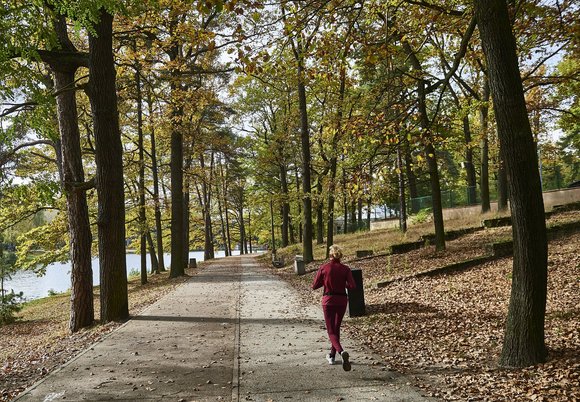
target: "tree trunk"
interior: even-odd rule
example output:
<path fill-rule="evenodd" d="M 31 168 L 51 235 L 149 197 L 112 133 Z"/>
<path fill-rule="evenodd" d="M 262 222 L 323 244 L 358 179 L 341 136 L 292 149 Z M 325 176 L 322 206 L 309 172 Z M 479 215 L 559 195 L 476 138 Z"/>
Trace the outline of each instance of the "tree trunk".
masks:
<path fill-rule="evenodd" d="M 238 213 L 239 226 L 240 238 L 239 248 L 240 250 L 240 255 L 244 254 L 245 236 L 245 232 L 243 208 L 244 202 L 243 189 L 240 189 L 241 194 L 240 197 L 240 203 Z"/>
<path fill-rule="evenodd" d="M 228 248 L 227 242 L 225 222 L 223 210 L 223 201 L 221 187 L 221 183 L 224 179 L 223 174 L 223 165 L 221 159 L 219 163 L 220 175 L 219 180 L 216 180 L 216 195 L 218 206 L 218 212 L 220 220 L 221 232 L 221 240 L 223 244 L 224 249 L 224 253 L 226 257 L 231 255 Z"/>
<path fill-rule="evenodd" d="M 490 211 L 489 175 L 489 156 L 488 133 L 488 105 L 490 93 L 488 79 L 486 76 L 484 80 L 482 100 L 483 102 L 481 107 L 480 105 L 480 121 L 482 133 L 481 136 L 481 155 L 480 178 L 480 188 L 482 207 L 481 212 L 485 213 Z"/>
<path fill-rule="evenodd" d="M 410 209 L 411 214 L 417 213 L 420 209 L 420 206 L 418 202 L 417 178 L 413 168 L 412 158 L 409 149 L 409 144 L 405 139 L 404 144 L 404 148 L 405 166 L 407 178 L 409 189 L 409 195 L 411 204 Z"/>
<path fill-rule="evenodd" d="M 355 232 L 356 232 L 357 225 L 356 206 L 357 204 L 355 199 L 354 198 L 354 194 L 351 200 L 350 210 L 351 216 L 351 230 L 348 231 Z"/>
<path fill-rule="evenodd" d="M 501 360 L 502 366 L 515 367 L 526 367 L 545 361 L 547 353 L 544 338 L 544 326 L 547 290 L 547 243 L 543 201 L 534 142 L 526 107 L 516 52 L 516 45 L 512 32 L 506 3 L 502 0 L 474 0 L 475 10 L 484 51 L 486 57 L 500 144 L 500 151 L 507 170 L 511 209 L 514 250 L 512 287 Z"/>
<path fill-rule="evenodd" d="M 226 175 L 224 181 L 224 200 L 225 216 L 226 232 L 227 246 L 230 255 L 233 255 L 232 251 L 231 240 L 230 227 L 229 218 L 229 214 L 228 197 L 227 199 L 228 192 L 228 188 L 227 183 L 228 177 L 227 172 L 226 170 Z"/>
<path fill-rule="evenodd" d="M 274 200 L 270 199 L 270 211 L 271 225 L 270 229 L 271 233 L 271 248 L 272 258 L 273 260 L 276 256 L 276 246 L 275 233 L 274 214 L 273 201 Z"/>
<path fill-rule="evenodd" d="M 317 196 L 316 209 L 317 221 L 316 225 L 317 239 L 317 245 L 324 244 L 324 212 L 323 193 L 322 195 L 323 188 L 321 178 L 318 179 L 317 186 Z"/>
<path fill-rule="evenodd" d="M 358 222 L 357 226 L 357 230 L 358 230 L 362 229 L 363 223 L 362 209 L 363 205 L 363 199 L 359 197 L 358 201 L 357 202 L 357 222 Z"/>
<path fill-rule="evenodd" d="M 99 210 L 97 222 L 98 228 L 100 269 L 101 317 L 102 322 L 125 320 L 129 317 L 128 306 L 127 279 L 125 248 L 125 210 L 124 197 L 122 147 L 118 116 L 116 89 L 116 75 L 113 58 L 112 37 L 112 28 L 113 16 L 101 8 L 99 22 L 93 26 L 95 35 L 89 33 L 89 88 L 91 108 L 93 117 L 96 151 L 95 155 L 96 165 L 96 186 L 98 197 Z"/>
<path fill-rule="evenodd" d="M 405 183 L 404 179 L 402 155 L 401 145 L 400 140 L 397 147 L 397 159 L 399 191 L 399 198 L 400 212 L 399 217 L 400 229 L 402 232 L 406 232 L 407 228 L 406 199 L 405 192 Z"/>
<path fill-rule="evenodd" d="M 205 260 L 209 260 L 215 258 L 212 223 L 211 216 L 211 184 L 213 177 L 214 155 L 212 152 L 211 156 L 209 170 L 209 178 L 206 177 L 206 168 L 203 153 L 200 156 L 200 165 L 203 173 L 202 188 L 202 202 L 204 221 L 204 256 Z"/>
<path fill-rule="evenodd" d="M 183 222 L 184 232 L 183 255 L 184 267 L 188 266 L 189 257 L 190 235 L 190 227 L 189 223 L 190 219 L 190 214 L 189 210 L 190 204 L 189 181 L 188 179 L 185 179 L 184 187 L 183 202 Z"/>
<path fill-rule="evenodd" d="M 465 160 L 466 177 L 467 187 L 468 204 L 471 205 L 476 203 L 476 175 L 475 168 L 473 162 L 473 152 L 471 144 L 472 139 L 469 118 L 468 116 L 463 116 L 463 123 L 464 137 L 466 145 Z"/>
<path fill-rule="evenodd" d="M 159 186 L 158 167 L 156 151 L 156 143 L 154 125 L 151 121 L 151 131 L 150 135 L 151 147 L 151 154 L 153 186 L 153 193 L 155 216 L 156 237 L 158 257 L 159 272 L 165 272 L 163 238 L 161 216 L 161 205 L 159 191 Z M 148 104 L 149 118 L 152 119 L 153 113 L 153 103 L 150 92 L 148 92 L 148 97 L 147 102 Z"/>
<path fill-rule="evenodd" d="M 372 198 L 373 180 L 373 162 L 372 158 L 369 162 L 369 180 L 368 187 L 367 202 L 367 206 L 366 229 L 370 231 L 371 219 Z"/>
<path fill-rule="evenodd" d="M 303 240 L 302 218 L 302 203 L 298 202 L 297 204 L 298 210 L 298 219 L 299 217 L 298 226 L 298 240 L 301 244 Z M 300 197 L 301 192 L 301 188 L 300 183 L 298 172 L 298 165 L 296 165 L 295 173 L 296 185 L 298 197 Z"/>
<path fill-rule="evenodd" d="M 181 104 L 181 88 L 179 72 L 177 67 L 173 67 L 170 72 L 171 80 L 170 87 L 172 103 L 171 104 L 172 111 L 171 128 L 171 157 L 170 161 L 171 183 L 171 265 L 170 278 L 182 276 L 185 274 L 185 265 L 182 257 L 184 248 L 185 239 L 183 193 L 183 173 L 184 161 L 182 128 L 183 108 Z M 180 46 L 175 37 L 169 53 L 170 61 L 177 64 L 180 52 Z M 170 24 L 170 33 L 173 37 L 178 21 L 172 20 Z"/>
<path fill-rule="evenodd" d="M 310 146 L 310 139 L 308 123 L 307 106 L 305 83 L 305 74 L 301 59 L 298 64 L 298 89 L 301 131 L 302 168 L 303 190 L 303 231 L 302 235 L 303 251 L 303 255 L 304 263 L 307 264 L 314 260 L 313 255 L 313 246 L 312 244 L 313 238 L 312 205 L 311 192 L 311 170 L 310 165 L 311 161 Z"/>
<path fill-rule="evenodd" d="M 337 156 L 332 156 L 330 160 L 330 179 L 328 197 L 328 210 L 327 233 L 326 252 L 325 252 L 327 260 L 329 257 L 329 248 L 333 245 L 334 241 L 334 225 L 335 191 L 336 186 L 335 184 L 336 180 L 337 168 Z"/>
<path fill-rule="evenodd" d="M 143 285 L 147 283 L 147 268 L 146 264 L 147 254 L 147 240 L 146 235 L 149 231 L 146 220 L 145 201 L 145 167 L 144 152 L 143 129 L 142 95 L 141 88 L 141 80 L 139 68 L 137 68 L 135 74 L 135 80 L 137 96 L 137 124 L 138 138 L 139 160 L 139 180 L 138 184 L 139 200 L 139 216 L 140 238 L 140 274 L 141 284 Z"/>
<path fill-rule="evenodd" d="M 343 165 L 342 168 L 342 184 L 343 196 L 344 218 L 344 234 L 348 234 L 348 195 L 346 179 L 346 170 L 344 166 L 344 155 L 342 158 Z"/>
<path fill-rule="evenodd" d="M 160 274 L 158 258 L 157 257 L 153 240 L 150 230 L 149 232 L 148 230 L 146 235 L 149 248 L 150 257 L 151 265 L 151 271 L 149 271 L 153 274 Z"/>
<path fill-rule="evenodd" d="M 425 80 L 420 77 L 417 81 L 417 89 L 418 109 L 420 117 L 420 123 L 422 130 L 422 139 L 425 144 L 425 154 L 429 171 L 433 214 L 435 233 L 435 242 L 436 250 L 445 250 L 445 237 L 441 197 L 439 173 L 437 163 L 437 157 L 430 133 L 430 124 L 427 110 L 426 97 L 427 93 Z M 413 70 L 423 75 L 423 70 L 419 60 L 411 48 L 408 42 L 403 42 L 403 46 L 409 57 Z"/>
<path fill-rule="evenodd" d="M 337 148 L 339 139 L 342 135 L 343 120 L 344 114 L 344 101 L 346 90 L 346 75 L 345 58 L 344 56 L 340 70 L 340 80 L 338 106 L 336 118 L 336 132 L 333 137 L 329 170 L 330 176 L 328 195 L 328 210 L 327 233 L 327 240 L 325 254 L 325 258 L 329 259 L 329 248 L 334 244 L 334 224 L 335 216 L 334 212 L 335 204 L 336 179 L 337 173 Z M 343 54 L 346 56 L 348 50 L 347 48 Z M 345 225 L 346 223 L 346 216 L 345 218 Z"/>
<path fill-rule="evenodd" d="M 505 164 L 500 157 L 500 161 L 498 171 L 498 211 L 501 212 L 506 211 L 508 207 L 508 190 L 507 173 L 505 168 Z"/>
<path fill-rule="evenodd" d="M 55 92 L 59 94 L 56 98 L 58 120 L 60 136 L 60 152 L 57 156 L 63 189 L 66 196 L 68 224 L 70 241 L 71 273 L 71 296 L 69 330 L 75 332 L 82 328 L 92 325 L 94 320 L 93 275 L 91 263 L 91 249 L 92 237 L 90 226 L 86 194 L 84 190 L 75 189 L 74 183 L 84 183 L 84 176 L 76 100 L 74 91 L 62 89 L 73 88 L 75 84 L 75 70 L 67 71 L 59 71 L 53 66 L 54 76 Z M 62 48 L 67 49 L 75 48 L 69 40 L 64 16 L 58 16 L 54 21 L 56 33 Z M 0 242 L 0 255 L 2 246 Z"/>
<path fill-rule="evenodd" d="M 251 209 L 248 209 L 248 235 L 249 251 L 250 255 L 253 251 L 252 248 L 252 242 L 251 223 Z"/>
<path fill-rule="evenodd" d="M 290 206 L 288 200 L 289 195 L 287 174 L 286 165 L 280 165 L 280 170 L 281 188 L 283 197 L 282 210 L 282 223 L 281 246 L 286 248 L 289 244 L 289 222 Z"/>

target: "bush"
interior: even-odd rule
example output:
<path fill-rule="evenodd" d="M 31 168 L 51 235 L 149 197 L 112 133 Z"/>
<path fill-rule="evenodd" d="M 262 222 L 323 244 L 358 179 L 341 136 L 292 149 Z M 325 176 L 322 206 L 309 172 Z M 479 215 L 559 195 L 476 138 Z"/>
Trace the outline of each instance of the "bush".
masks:
<path fill-rule="evenodd" d="M 432 213 L 432 209 L 430 208 L 424 208 L 419 211 L 414 215 L 411 218 L 414 223 L 423 223 L 427 222 L 431 219 Z"/>
<path fill-rule="evenodd" d="M 23 293 L 21 292 L 17 293 L 17 294 L 12 291 L 6 294 L 1 297 L 0 304 L 0 324 L 6 324 L 14 322 L 16 319 L 13 315 L 22 309 L 22 303 Z"/>

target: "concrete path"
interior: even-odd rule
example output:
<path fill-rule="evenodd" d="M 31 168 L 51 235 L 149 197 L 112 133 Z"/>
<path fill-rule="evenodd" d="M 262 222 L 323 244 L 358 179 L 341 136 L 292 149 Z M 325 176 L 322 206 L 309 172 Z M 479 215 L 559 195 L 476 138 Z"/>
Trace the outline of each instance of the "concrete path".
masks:
<path fill-rule="evenodd" d="M 258 265 L 253 257 L 233 257 L 216 261 L 187 282 L 24 393 L 18 400 L 23 401 L 83 400 L 204 401 L 365 401 L 426 401 L 417 390 L 408 386 L 405 378 L 388 370 L 372 358 L 371 354 L 348 339 L 343 339 L 343 345 L 351 354 L 352 371 L 344 372 L 339 364 L 329 366 L 324 357 L 329 346 L 325 332 L 321 309 L 316 307 L 299 307 L 298 294 L 287 284 Z"/>

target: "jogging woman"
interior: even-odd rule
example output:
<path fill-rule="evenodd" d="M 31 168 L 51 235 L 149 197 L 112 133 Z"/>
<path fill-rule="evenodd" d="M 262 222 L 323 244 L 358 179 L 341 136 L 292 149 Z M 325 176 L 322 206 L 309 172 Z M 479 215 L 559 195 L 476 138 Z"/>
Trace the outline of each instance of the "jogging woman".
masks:
<path fill-rule="evenodd" d="M 345 289 L 354 289 L 356 286 L 352 273 L 349 267 L 341 263 L 342 253 L 341 249 L 337 245 L 332 245 L 329 249 L 330 261 L 320 267 L 312 285 L 312 289 L 318 289 L 322 287 L 324 291 L 321 304 L 323 309 L 327 332 L 331 345 L 330 353 L 326 357 L 330 365 L 335 363 L 335 358 L 337 351 L 340 355 L 342 360 L 342 366 L 345 371 L 351 371 L 351 365 L 348 352 L 344 351 L 340 343 L 340 328 L 346 309 L 348 301 L 347 293 Z"/>

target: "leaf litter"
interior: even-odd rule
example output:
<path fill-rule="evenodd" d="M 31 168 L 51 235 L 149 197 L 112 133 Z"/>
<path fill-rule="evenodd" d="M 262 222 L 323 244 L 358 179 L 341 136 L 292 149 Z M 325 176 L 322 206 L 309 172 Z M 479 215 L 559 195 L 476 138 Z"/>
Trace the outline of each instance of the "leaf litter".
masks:
<path fill-rule="evenodd" d="M 511 288 L 511 275 L 513 259 L 509 257 L 485 263 L 462 272 L 418 278 L 408 277 L 414 273 L 422 272 L 484 254 L 486 244 L 511 237 L 511 226 L 472 233 L 447 242 L 447 251 L 437 252 L 432 246 L 398 255 L 384 256 L 358 261 L 345 259 L 346 263 L 363 271 L 367 316 L 347 319 L 342 326 L 348 334 L 372 349 L 388 367 L 412 378 L 415 386 L 422 388 L 425 394 L 447 400 L 493 401 L 497 400 L 580 401 L 580 253 L 580 233 L 569 234 L 548 242 L 548 292 L 546 312 L 545 337 L 549 355 L 545 363 L 522 369 L 506 369 L 498 367 Z M 306 276 L 296 276 L 291 268 L 274 271 L 294 286 L 301 293 L 304 304 L 319 304 L 320 293 L 311 291 L 310 286 L 314 273 L 321 261 L 308 264 Z M 580 220 L 578 210 L 550 217 L 550 224 Z M 372 287 L 380 281 L 404 277 L 384 288 Z"/>

